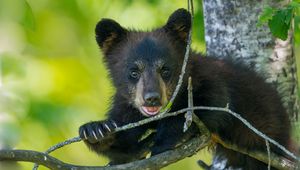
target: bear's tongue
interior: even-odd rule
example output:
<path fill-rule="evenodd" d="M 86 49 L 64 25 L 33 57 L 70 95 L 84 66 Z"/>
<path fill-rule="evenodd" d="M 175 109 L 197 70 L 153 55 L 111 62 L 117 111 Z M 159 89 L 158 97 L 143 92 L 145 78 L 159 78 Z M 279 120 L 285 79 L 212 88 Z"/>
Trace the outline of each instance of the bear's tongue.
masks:
<path fill-rule="evenodd" d="M 160 109 L 162 107 L 158 106 L 147 107 L 144 106 L 142 107 L 143 109 L 147 114 L 152 116 L 157 114 L 160 110 Z"/>

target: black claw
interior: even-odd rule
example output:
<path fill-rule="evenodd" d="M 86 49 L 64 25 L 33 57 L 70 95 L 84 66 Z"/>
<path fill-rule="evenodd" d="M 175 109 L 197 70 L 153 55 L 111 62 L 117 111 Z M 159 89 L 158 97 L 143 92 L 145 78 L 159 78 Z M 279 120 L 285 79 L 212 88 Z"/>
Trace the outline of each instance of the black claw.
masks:
<path fill-rule="evenodd" d="M 111 134 L 117 127 L 117 124 L 112 120 L 105 120 L 107 121 L 91 122 L 84 125 L 79 128 L 79 134 L 82 139 L 86 140 L 91 143 L 95 143 L 100 141 L 104 138 Z"/>

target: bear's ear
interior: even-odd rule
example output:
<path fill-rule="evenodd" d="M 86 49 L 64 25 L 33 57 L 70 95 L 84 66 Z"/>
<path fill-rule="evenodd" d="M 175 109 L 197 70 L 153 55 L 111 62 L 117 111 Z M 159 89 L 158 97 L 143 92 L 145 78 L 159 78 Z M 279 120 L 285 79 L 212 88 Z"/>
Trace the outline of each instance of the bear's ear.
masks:
<path fill-rule="evenodd" d="M 177 10 L 169 17 L 169 18 L 166 25 L 164 27 L 165 30 L 172 35 L 176 36 L 176 37 L 178 36 L 181 40 L 186 41 L 191 27 L 191 14 L 185 9 L 181 8 Z"/>
<path fill-rule="evenodd" d="M 115 45 L 123 39 L 126 34 L 127 30 L 125 29 L 119 24 L 115 21 L 111 19 L 101 19 L 103 20 L 99 21 L 95 28 L 96 40 L 98 44 L 104 53 L 106 53 Z"/>

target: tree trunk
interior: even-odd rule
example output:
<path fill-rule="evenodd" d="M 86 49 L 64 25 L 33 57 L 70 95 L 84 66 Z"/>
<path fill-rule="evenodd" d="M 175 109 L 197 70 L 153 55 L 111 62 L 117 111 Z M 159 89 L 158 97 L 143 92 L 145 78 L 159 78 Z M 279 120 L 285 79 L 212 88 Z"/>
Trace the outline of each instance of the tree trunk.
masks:
<path fill-rule="evenodd" d="M 252 68 L 265 77 L 266 81 L 275 85 L 282 98 L 283 105 L 285 106 L 292 119 L 297 121 L 298 103 L 296 64 L 293 52 L 293 42 L 292 31 L 290 31 L 289 38 L 285 41 L 273 38 L 268 27 L 266 26 L 259 27 L 256 25 L 259 16 L 264 6 L 263 1 L 251 0 L 245 0 L 241 1 L 233 0 L 203 0 L 203 5 L 205 28 L 206 51 L 208 55 L 219 57 L 226 57 L 241 58 Z"/>

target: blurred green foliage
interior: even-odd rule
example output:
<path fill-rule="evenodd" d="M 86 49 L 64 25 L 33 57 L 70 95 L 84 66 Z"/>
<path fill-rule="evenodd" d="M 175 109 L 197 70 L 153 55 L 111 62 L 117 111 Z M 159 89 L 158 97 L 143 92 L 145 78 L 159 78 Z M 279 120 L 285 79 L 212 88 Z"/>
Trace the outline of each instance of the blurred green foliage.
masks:
<path fill-rule="evenodd" d="M 38 150 L 43 151 L 52 145 L 78 135 L 77 131 L 79 126 L 87 121 L 104 119 L 107 110 L 110 102 L 110 97 L 114 91 L 105 68 L 102 62 L 100 53 L 95 41 L 94 28 L 97 22 L 103 17 L 112 18 L 121 23 L 124 27 L 146 30 L 161 26 L 165 23 L 169 15 L 176 9 L 186 7 L 186 1 L 176 1 L 144 0 L 138 1 L 126 0 L 6 0 L 0 0 L 0 63 L 1 67 L 0 86 L 0 147 Z M 107 163 L 106 159 L 90 152 L 81 142 L 63 148 L 52 154 L 57 158 L 70 163 L 85 165 L 103 165 Z M 195 17 L 193 39 L 193 48 L 204 52 L 204 36 L 202 6 L 199 1 L 195 1 Z M 165 169 L 197 169 L 196 160 L 201 159 L 209 161 L 211 157 L 207 151 L 202 151 L 200 154 L 171 166 Z M 31 169 L 32 163 L 20 163 L 20 169 Z"/>

